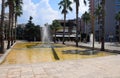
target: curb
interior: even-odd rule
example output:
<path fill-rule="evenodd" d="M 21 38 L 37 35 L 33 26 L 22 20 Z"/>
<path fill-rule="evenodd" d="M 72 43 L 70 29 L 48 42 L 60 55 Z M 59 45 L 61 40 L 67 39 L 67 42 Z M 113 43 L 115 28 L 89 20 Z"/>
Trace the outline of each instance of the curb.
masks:
<path fill-rule="evenodd" d="M 4 54 L 0 57 L 0 64 L 5 60 L 6 56 L 10 53 L 11 49 L 17 42 L 15 42 L 11 47 L 10 49 L 6 50 Z"/>

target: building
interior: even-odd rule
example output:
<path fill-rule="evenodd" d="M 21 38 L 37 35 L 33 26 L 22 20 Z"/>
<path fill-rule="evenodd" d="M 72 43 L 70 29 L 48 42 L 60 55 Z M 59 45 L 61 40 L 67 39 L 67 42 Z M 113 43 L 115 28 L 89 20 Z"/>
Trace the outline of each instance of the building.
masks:
<path fill-rule="evenodd" d="M 71 19 L 73 20 L 66 20 L 65 33 L 65 40 L 68 40 L 66 41 L 70 40 L 74 40 L 76 36 L 76 23 L 75 19 Z M 62 41 L 63 37 L 63 29 L 61 29 L 57 31 L 56 36 L 57 40 L 60 41 L 58 40 Z M 64 26 L 64 20 L 56 20 L 60 22 L 61 26 Z M 53 37 L 54 37 L 54 36 L 53 35 Z"/>
<path fill-rule="evenodd" d="M 116 39 L 116 22 L 115 17 L 117 12 L 118 13 L 120 10 L 120 0 L 104 0 L 106 1 L 105 4 L 105 40 L 108 41 L 109 41 L 110 37 L 111 37 L 114 42 Z M 97 9 L 98 4 L 99 6 L 102 0 L 89 0 L 90 2 L 90 12 L 94 12 L 95 10 L 96 7 Z M 101 29 L 100 29 L 102 25 L 100 24 L 98 24 L 97 16 L 94 23 L 95 25 L 95 34 L 98 34 L 96 36 L 96 40 L 99 36 L 100 38 L 100 35 Z"/>
<path fill-rule="evenodd" d="M 67 41 L 72 40 L 70 41 L 75 41 L 76 37 L 76 19 L 69 19 L 71 20 L 66 20 L 65 33 L 65 40 Z M 80 40 L 80 32 L 82 34 L 86 33 L 85 30 L 86 32 L 85 25 L 85 24 L 82 19 L 79 18 L 78 31 L 79 35 L 78 36 Z M 62 41 L 63 37 L 63 29 L 61 29 L 57 31 L 56 36 L 57 40 L 60 41 L 58 40 Z M 61 26 L 64 26 L 64 20 L 56 20 L 60 22 Z M 89 28 L 91 26 L 86 27 Z M 55 36 L 54 34 L 53 37 Z M 90 29 L 86 29 L 88 30 Z M 89 32 L 91 31 L 87 31 Z"/>

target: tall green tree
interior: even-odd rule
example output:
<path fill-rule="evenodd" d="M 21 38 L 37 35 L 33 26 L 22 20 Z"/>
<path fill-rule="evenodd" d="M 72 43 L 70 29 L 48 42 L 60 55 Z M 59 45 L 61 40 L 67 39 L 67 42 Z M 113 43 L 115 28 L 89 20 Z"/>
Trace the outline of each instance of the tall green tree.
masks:
<path fill-rule="evenodd" d="M 24 38 L 24 27 L 23 27 L 20 25 L 18 25 L 16 29 L 16 39 L 23 40 Z"/>
<path fill-rule="evenodd" d="M 25 39 L 29 41 L 33 41 L 40 40 L 40 34 L 41 36 L 40 31 L 40 26 L 37 25 L 37 27 L 32 21 L 33 17 L 30 16 L 29 20 L 24 29 L 24 35 Z"/>
<path fill-rule="evenodd" d="M 15 0 L 15 25 L 14 38 L 14 42 L 16 42 L 16 33 L 17 23 L 18 15 L 20 17 L 21 16 L 23 12 L 22 11 L 22 7 L 23 1 L 21 0 Z"/>
<path fill-rule="evenodd" d="M 63 10 L 62 11 L 61 13 L 64 14 L 64 20 L 63 33 L 63 44 L 66 44 L 64 43 L 65 41 L 64 36 L 65 38 L 65 32 L 66 20 L 66 13 L 67 15 L 68 11 L 72 11 L 72 7 L 71 6 L 72 2 L 69 0 L 61 0 L 63 1 L 59 1 L 61 2 L 57 4 L 61 7 L 58 8 Z"/>
<path fill-rule="evenodd" d="M 14 26 L 15 14 L 15 0 L 13 0 L 13 4 L 11 9 L 12 11 L 11 15 L 12 13 L 12 19 L 11 23 L 12 21 L 11 25 L 12 23 L 11 28 L 11 46 L 12 46 L 14 42 L 13 43 L 14 39 L 14 28 L 15 24 Z"/>
<path fill-rule="evenodd" d="M 54 43 L 56 43 L 56 33 L 59 29 L 63 28 L 62 27 L 59 21 L 55 20 L 52 22 L 51 28 L 54 32 L 55 36 L 54 39 Z"/>
<path fill-rule="evenodd" d="M 101 40 L 101 51 L 104 51 L 105 49 L 105 45 L 104 47 L 105 43 L 105 0 L 102 0 L 101 3 L 102 9 L 102 13 L 101 11 L 102 15 L 102 32 L 101 35 L 102 33 Z"/>
<path fill-rule="evenodd" d="M 117 19 L 115 20 L 119 22 L 119 30 L 118 28 L 119 36 L 119 44 L 120 42 L 120 13 L 119 11 L 116 15 L 115 19 Z"/>
<path fill-rule="evenodd" d="M 80 4 L 79 0 L 74 0 L 74 1 L 76 4 L 76 47 L 78 47 L 78 41 L 79 43 L 78 38 L 78 28 L 79 24 L 78 26 L 79 22 L 78 20 L 80 19 L 78 19 L 79 9 Z M 82 0 L 84 1 L 84 4 L 86 4 L 86 0 Z M 80 30 L 80 32 L 81 32 L 81 31 Z"/>
<path fill-rule="evenodd" d="M 86 12 L 85 12 L 82 17 L 83 21 L 85 22 L 85 26 L 86 36 L 86 40 L 87 42 L 88 33 L 87 29 L 87 25 L 90 20 L 90 14 Z"/>
<path fill-rule="evenodd" d="M 5 0 L 2 0 L 2 3 L 1 8 L 2 6 L 1 13 L 1 20 L 0 33 L 0 53 L 4 53 L 4 21 L 5 9 Z"/>
<path fill-rule="evenodd" d="M 7 0 L 6 5 L 7 6 L 9 7 L 9 24 L 8 28 L 9 32 L 8 30 L 8 37 L 7 35 L 8 39 L 7 49 L 9 49 L 11 45 L 10 45 L 12 38 L 11 34 L 12 35 L 13 20 L 14 8 L 14 0 Z"/>

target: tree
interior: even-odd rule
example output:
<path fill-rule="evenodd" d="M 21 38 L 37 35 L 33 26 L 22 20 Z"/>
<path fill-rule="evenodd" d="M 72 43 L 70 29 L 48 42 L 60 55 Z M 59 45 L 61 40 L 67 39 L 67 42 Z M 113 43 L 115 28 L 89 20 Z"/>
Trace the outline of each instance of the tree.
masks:
<path fill-rule="evenodd" d="M 51 29 L 53 30 L 55 35 L 54 39 L 54 43 L 56 43 L 56 33 L 60 28 L 61 30 L 61 26 L 59 22 L 60 21 L 55 20 L 52 22 Z"/>
<path fill-rule="evenodd" d="M 71 6 L 72 2 L 69 0 L 64 0 L 60 1 L 61 2 L 57 5 L 61 6 L 58 8 L 63 10 L 62 11 L 61 13 L 64 14 L 64 20 L 63 33 L 63 44 L 65 44 L 64 41 L 65 43 L 64 35 L 65 37 L 65 32 L 66 20 L 66 15 L 68 12 L 68 10 L 72 11 L 72 7 Z"/>
<path fill-rule="evenodd" d="M 79 0 L 74 0 L 74 1 L 76 4 L 76 47 L 78 47 L 78 22 L 79 24 L 78 19 L 79 21 L 78 17 L 79 11 L 79 7 L 80 5 Z M 84 1 L 84 4 L 86 4 L 86 0 L 82 0 Z M 80 30 L 80 32 L 81 32 L 81 31 Z"/>
<path fill-rule="evenodd" d="M 95 32 L 94 28 L 95 30 L 94 21 L 94 17 L 95 19 L 94 13 L 94 9 L 91 9 L 91 13 L 90 11 L 91 15 L 90 13 L 91 21 L 91 29 L 92 27 L 91 33 L 93 34 L 93 38 L 92 42 L 93 40 L 92 46 L 92 50 L 94 50 L 94 46 L 95 38 Z M 93 7 L 94 7 L 94 5 L 90 5 Z"/>
<path fill-rule="evenodd" d="M 102 32 L 101 35 L 102 33 L 101 40 L 101 51 L 104 51 L 105 49 L 104 45 L 105 41 L 105 0 L 102 0 L 101 4 L 102 8 L 102 13 L 101 11 L 102 15 L 102 26 L 101 30 L 102 28 Z"/>
<path fill-rule="evenodd" d="M 119 11 L 116 15 L 115 19 L 117 19 L 115 20 L 119 22 L 119 30 L 118 28 L 119 36 L 119 44 L 120 42 L 120 13 Z"/>
<path fill-rule="evenodd" d="M 24 35 L 25 39 L 29 41 L 33 41 L 40 40 L 40 26 L 37 25 L 36 27 L 34 23 L 32 23 L 32 21 L 33 17 L 30 16 L 29 20 L 25 27 L 24 31 Z"/>
<path fill-rule="evenodd" d="M 8 37 L 7 35 L 8 39 L 7 49 L 11 48 L 10 47 L 10 43 L 12 38 L 11 34 L 12 36 L 12 30 L 11 32 L 13 24 L 13 19 L 14 7 L 14 0 L 7 0 L 6 5 L 7 6 L 9 6 L 9 24 L 8 28 L 9 32 L 8 30 Z"/>
<path fill-rule="evenodd" d="M 16 42 L 16 32 L 17 24 L 17 20 L 18 16 L 21 16 L 22 14 L 22 4 L 23 4 L 22 0 L 15 0 L 15 25 L 14 38 L 15 41 L 13 42 Z"/>
<path fill-rule="evenodd" d="M 13 0 L 12 4 L 14 4 L 10 6 L 12 6 L 11 11 L 12 9 L 11 13 L 12 17 L 11 20 L 12 18 L 11 23 L 11 46 L 12 46 L 14 42 L 13 43 L 14 39 L 14 26 L 15 14 L 15 0 Z"/>
<path fill-rule="evenodd" d="M 19 24 L 16 28 L 16 39 L 23 40 L 24 39 L 23 35 L 24 37 L 24 27 L 23 27 L 20 25 Z"/>
<path fill-rule="evenodd" d="M 90 16 L 89 13 L 85 12 L 82 17 L 82 18 L 85 23 L 86 36 L 86 42 L 87 40 L 87 35 L 88 37 L 87 33 L 88 35 L 87 30 L 87 25 L 90 20 Z"/>
<path fill-rule="evenodd" d="M 96 18 L 97 18 L 99 27 L 99 42 L 101 41 L 100 37 L 101 39 L 100 35 L 101 31 L 100 33 L 100 24 L 99 26 L 100 22 L 101 17 L 100 19 L 101 15 L 100 17 L 102 10 L 102 8 L 99 4 L 97 8 L 96 8 L 94 13 Z"/>
<path fill-rule="evenodd" d="M 1 8 L 2 6 L 1 15 L 1 21 L 0 34 L 0 49 L 1 47 L 0 52 L 3 53 L 4 53 L 4 16 L 5 12 L 4 14 L 5 10 L 5 0 L 2 0 L 2 3 Z"/>

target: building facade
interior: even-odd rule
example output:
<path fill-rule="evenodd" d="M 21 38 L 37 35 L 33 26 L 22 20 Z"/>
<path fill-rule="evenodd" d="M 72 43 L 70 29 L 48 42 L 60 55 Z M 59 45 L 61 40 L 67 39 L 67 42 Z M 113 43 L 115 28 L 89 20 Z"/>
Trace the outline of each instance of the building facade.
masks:
<path fill-rule="evenodd" d="M 66 41 L 75 41 L 76 40 L 76 19 L 69 19 L 69 20 L 66 20 L 66 26 L 65 26 L 65 37 L 64 37 Z M 78 24 L 78 33 L 79 33 L 78 37 L 79 37 L 79 40 L 80 40 L 80 37 L 82 38 L 81 41 L 83 41 L 84 38 L 83 37 L 86 37 L 84 35 L 90 33 L 91 32 L 90 29 L 91 28 L 89 24 L 85 26 L 85 22 L 81 18 L 79 18 L 79 24 Z M 62 41 L 63 38 L 63 29 L 61 29 L 56 32 L 56 38 L 58 41 Z M 64 20 L 56 20 L 60 22 L 61 26 L 64 26 Z M 55 36 L 55 34 L 53 34 L 53 40 Z M 88 32 L 86 33 L 86 31 Z M 80 34 L 82 35 L 80 36 Z M 81 36 L 83 36 L 83 37 L 81 37 Z"/>
<path fill-rule="evenodd" d="M 116 31 L 116 23 L 117 25 L 115 18 L 116 14 L 120 11 L 120 0 L 105 0 L 105 39 L 106 41 L 110 41 L 110 38 L 112 38 L 112 41 L 116 41 L 116 34 L 117 36 Z M 97 41 L 100 36 L 101 29 L 100 29 L 102 25 L 98 23 L 98 19 L 97 18 L 99 17 L 95 17 L 94 26 L 95 24 L 95 34 L 98 34 L 96 35 L 96 39 Z M 100 5 L 102 0 L 89 0 L 90 2 L 90 12 L 96 11 L 95 10 L 95 8 L 99 7 L 97 6 Z M 101 19 L 100 20 L 101 22 Z"/>

